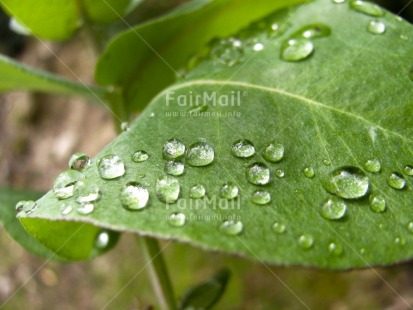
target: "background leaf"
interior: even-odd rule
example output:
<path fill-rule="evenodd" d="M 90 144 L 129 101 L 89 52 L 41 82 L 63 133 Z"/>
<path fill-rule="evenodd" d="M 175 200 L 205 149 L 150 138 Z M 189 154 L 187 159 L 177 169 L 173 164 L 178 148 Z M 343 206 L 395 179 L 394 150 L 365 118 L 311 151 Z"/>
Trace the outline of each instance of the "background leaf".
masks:
<path fill-rule="evenodd" d="M 410 24 L 386 12 L 378 19 L 386 25 L 385 33 L 375 34 L 368 30 L 372 17 L 349 8 L 348 3 L 335 4 L 328 0 L 319 0 L 292 10 L 289 18 L 278 20 L 280 26 L 287 28 L 281 36 L 264 39 L 259 33 L 255 36 L 265 47 L 256 51 L 246 40 L 237 64 L 225 65 L 220 57 L 205 60 L 187 77 L 188 81 L 172 86 L 158 95 L 134 124 L 98 155 L 91 167 L 83 172 L 86 178 L 96 183 L 102 193 L 94 212 L 86 217 L 74 213 L 63 216 L 53 192 L 46 194 L 39 202 L 39 208 L 24 220 L 24 224 L 33 234 L 37 232 L 36 223 L 42 219 L 74 221 L 81 221 L 119 231 L 131 231 L 163 238 L 173 238 L 212 250 L 220 250 L 275 264 L 312 266 L 339 269 L 391 264 L 412 258 L 412 186 L 411 170 L 406 165 L 412 165 L 412 109 L 411 51 L 413 31 Z M 176 177 L 180 185 L 180 193 L 178 202 L 166 204 L 157 198 L 156 185 L 158 177 L 164 176 L 165 159 L 162 154 L 163 144 L 171 138 L 179 139 L 188 147 L 194 143 L 205 141 L 215 149 L 214 162 L 205 167 L 193 167 L 187 157 L 184 175 Z M 149 204 L 140 211 L 131 211 L 122 206 L 120 196 L 124 186 L 135 181 L 149 188 Z M 306 56 L 301 62 L 281 60 L 286 44 L 297 37 L 297 31 L 309 26 L 316 32 L 309 35 L 314 49 L 309 55 L 307 41 L 298 49 L 299 55 Z M 127 172 L 121 177 L 109 180 L 101 178 L 97 167 L 100 158 L 115 153 L 124 163 Z M 269 185 L 257 186 L 247 181 L 246 168 L 255 162 L 265 163 L 269 168 L 271 179 Z M 348 206 L 345 216 L 337 220 L 327 220 L 322 215 L 322 206 L 328 198 Z M 239 139 L 249 139 L 255 146 L 255 156 L 245 159 L 236 158 L 231 153 L 231 146 Z M 284 156 L 279 163 L 265 161 L 262 152 L 273 139 L 285 146 Z M 239 187 L 239 197 L 230 201 L 221 198 L 221 187 L 229 181 Z M 344 182 L 345 190 L 340 192 L 331 187 L 331 174 L 343 167 L 353 167 L 338 175 L 349 182 Z M 216 94 L 222 100 L 235 97 L 235 104 L 201 99 L 197 107 L 189 99 L 202 94 Z M 251 196 L 257 190 L 265 190 L 272 196 L 271 202 L 261 206 L 252 203 Z M 386 202 L 386 210 L 380 213 L 368 204 L 371 195 L 380 195 Z M 189 195 L 190 187 L 201 183 L 206 189 L 207 199 L 192 199 Z M 131 157 L 138 150 L 146 150 L 150 159 L 137 164 Z M 381 169 L 375 174 L 367 162 L 372 159 L 380 161 Z M 359 199 L 342 199 L 350 187 L 352 196 L 364 189 Z M 400 190 L 394 188 L 396 172 L 405 186 Z M 327 36 L 319 36 L 326 25 L 332 32 Z M 314 176 L 304 173 L 305 168 L 314 169 Z M 242 222 L 234 226 L 228 225 L 230 220 Z M 65 202 L 76 206 L 75 197 Z M 205 114 L 191 113 L 194 109 Z M 111 174 L 122 169 L 106 171 Z"/>

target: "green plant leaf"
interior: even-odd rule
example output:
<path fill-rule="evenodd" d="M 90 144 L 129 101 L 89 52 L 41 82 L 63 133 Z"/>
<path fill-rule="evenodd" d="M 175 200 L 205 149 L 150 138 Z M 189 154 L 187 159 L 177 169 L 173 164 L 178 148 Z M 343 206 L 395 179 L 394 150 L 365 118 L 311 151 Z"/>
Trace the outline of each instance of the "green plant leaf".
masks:
<path fill-rule="evenodd" d="M 75 95 L 85 97 L 97 102 L 102 102 L 110 93 L 106 88 L 80 84 L 53 74 L 35 69 L 15 61 L 5 56 L 0 55 L 0 70 L 2 73 L 0 77 L 0 92 L 19 90 L 24 90 L 50 92 L 65 95 Z"/>
<path fill-rule="evenodd" d="M 304 1 L 302 0 L 285 0 L 273 1 L 259 0 L 255 1 L 243 0 L 231 1 L 223 0 L 196 0 L 183 5 L 168 15 L 138 26 L 119 35 L 110 43 L 98 61 L 96 68 L 95 78 L 98 83 L 106 86 L 110 85 L 122 88 L 129 112 L 142 110 L 156 94 L 176 80 L 176 73 L 185 66 L 189 58 L 199 51 L 205 44 L 215 37 L 226 36 L 247 25 L 252 21 L 263 17 L 271 11 Z"/>
<path fill-rule="evenodd" d="M 81 173 L 100 189 L 101 196 L 92 215 L 84 216 L 72 213 L 62 217 L 53 191 L 38 201 L 39 208 L 24 220 L 25 227 L 34 226 L 39 219 L 81 221 L 115 230 L 136 232 L 161 238 L 173 238 L 209 249 L 234 253 L 274 264 L 315 266 L 324 268 L 341 269 L 391 264 L 413 258 L 413 252 L 412 177 L 413 152 L 412 99 L 411 54 L 413 31 L 411 25 L 387 12 L 378 19 L 386 25 L 386 32 L 375 35 L 368 30 L 372 17 L 351 9 L 347 3 L 336 4 L 328 0 L 319 0 L 291 10 L 285 19 L 278 20 L 280 26 L 287 25 L 282 35 L 265 39 L 259 33 L 253 36 L 265 46 L 256 46 L 257 41 L 245 39 L 242 53 L 238 51 L 231 66 L 222 63 L 229 51 L 221 48 L 222 53 L 201 62 L 187 77 L 187 81 L 172 86 L 160 93 L 130 128 L 122 134 L 96 157 L 93 165 Z M 167 179 L 156 180 L 164 175 L 165 160 L 161 149 L 170 138 L 180 139 L 187 146 L 184 175 L 175 177 L 180 186 L 179 200 L 174 203 L 178 188 L 177 183 Z M 148 205 L 141 210 L 129 211 L 123 204 L 137 210 L 144 205 L 144 190 L 126 186 L 126 193 L 138 193 L 142 200 L 136 201 L 120 194 L 127 183 L 136 182 L 148 188 L 150 197 Z M 249 139 L 255 146 L 255 156 L 243 159 L 231 154 L 241 152 L 252 156 L 249 146 L 232 150 L 232 145 L 239 139 Z M 256 190 L 267 191 L 271 196 L 271 202 L 261 206 L 251 201 Z M 199 183 L 206 189 L 207 198 L 199 199 L 190 198 L 190 188 Z M 228 188 L 222 194 L 222 185 L 233 182 L 239 189 L 238 197 L 232 200 L 223 199 L 235 193 Z M 150 156 L 146 161 L 133 162 L 133 153 L 139 150 L 145 150 Z M 107 171 L 107 165 L 116 164 L 116 158 L 105 157 L 115 153 L 125 164 L 125 175 L 120 164 Z M 210 161 L 208 148 L 201 144 L 205 142 L 214 148 L 215 158 L 208 166 L 196 167 Z M 310 27 L 311 31 L 300 31 L 312 38 L 297 41 L 297 30 Z M 268 177 L 264 168 L 255 162 L 266 164 L 270 172 L 270 182 L 266 185 L 255 185 L 250 183 L 266 183 Z M 268 198 L 264 192 L 255 196 L 255 201 L 262 203 Z M 169 169 L 179 172 L 180 164 L 168 164 Z M 297 55 L 304 59 L 300 61 L 285 61 L 280 58 L 294 59 Z M 201 145 L 200 151 L 189 146 L 199 141 Z M 134 156 L 135 161 L 144 160 L 146 156 Z M 76 204 L 77 195 L 66 202 Z M 106 169 L 99 172 L 98 163 L 104 157 L 100 164 Z M 167 191 L 161 188 L 168 182 L 171 186 Z M 280 143 L 284 148 L 283 158 L 279 161 L 281 152 Z M 382 201 L 381 197 L 386 201 L 384 213 Z M 291 50 L 286 44 L 297 45 Z M 195 107 L 197 96 L 202 96 Z M 343 216 L 343 203 L 347 207 Z M 177 155 L 183 152 L 178 146 Z M 327 199 L 333 199 L 323 207 Z"/>
<path fill-rule="evenodd" d="M 184 295 L 181 302 L 179 309 L 198 309 L 196 310 L 205 309 L 211 309 L 211 307 L 217 303 L 223 294 L 230 276 L 230 272 L 226 269 L 222 269 L 215 274 L 209 281 L 202 283 L 194 287 L 189 289 Z"/>

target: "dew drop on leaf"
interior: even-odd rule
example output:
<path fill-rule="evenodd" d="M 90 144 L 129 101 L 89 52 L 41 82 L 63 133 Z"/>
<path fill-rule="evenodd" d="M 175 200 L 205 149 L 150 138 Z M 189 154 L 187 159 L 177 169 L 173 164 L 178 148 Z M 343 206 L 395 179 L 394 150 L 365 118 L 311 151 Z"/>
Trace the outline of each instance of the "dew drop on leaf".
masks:
<path fill-rule="evenodd" d="M 73 196 L 74 192 L 74 185 L 80 180 L 84 179 L 85 177 L 83 174 L 75 170 L 68 170 L 64 172 L 63 172 L 58 176 L 54 182 L 53 187 L 53 191 L 55 195 L 56 198 L 61 199 L 66 199 Z"/>
<path fill-rule="evenodd" d="M 402 175 L 397 172 L 394 172 L 388 176 L 387 181 L 388 185 L 393 188 L 399 190 L 404 189 L 406 185 L 406 181 L 403 177 Z"/>
<path fill-rule="evenodd" d="M 180 157 L 184 155 L 186 149 L 184 143 L 178 139 L 172 138 L 165 143 L 163 147 L 163 155 L 164 159 L 175 159 Z"/>
<path fill-rule="evenodd" d="M 253 194 L 251 198 L 251 200 L 254 204 L 261 205 L 265 205 L 271 202 L 271 195 L 268 191 L 262 190 L 256 190 Z"/>
<path fill-rule="evenodd" d="M 330 166 L 331 165 L 331 161 L 326 159 L 325 160 L 324 158 L 323 163 L 325 166 Z"/>
<path fill-rule="evenodd" d="M 406 244 L 406 240 L 404 238 L 400 237 L 396 237 L 394 241 L 394 243 L 398 245 L 403 246 Z"/>
<path fill-rule="evenodd" d="M 310 167 L 307 167 L 303 169 L 303 172 L 304 176 L 311 179 L 312 178 L 314 178 L 315 174 L 314 168 Z"/>
<path fill-rule="evenodd" d="M 217 62 L 225 65 L 229 67 L 233 66 L 241 61 L 244 53 L 241 41 L 233 38 L 225 39 L 222 40 L 212 48 L 210 53 L 213 60 Z"/>
<path fill-rule="evenodd" d="M 348 166 L 349 167 L 344 167 L 334 170 L 323 183 L 324 187 L 329 193 L 334 194 L 342 198 L 349 199 L 355 199 L 360 198 L 366 195 L 368 191 L 369 187 L 369 180 L 367 176 L 359 168 Z"/>
<path fill-rule="evenodd" d="M 204 197 L 206 193 L 205 187 L 203 185 L 199 184 L 192 186 L 189 193 L 190 198 L 196 199 L 200 199 Z"/>
<path fill-rule="evenodd" d="M 275 171 L 275 175 L 279 178 L 283 178 L 285 177 L 285 173 L 284 170 L 280 169 L 278 169 Z"/>
<path fill-rule="evenodd" d="M 412 221 L 408 223 L 407 226 L 407 230 L 411 233 L 413 233 L 413 221 Z"/>
<path fill-rule="evenodd" d="M 223 232 L 228 235 L 238 235 L 242 232 L 243 228 L 243 225 L 241 221 L 227 220 L 221 224 L 220 229 Z"/>
<path fill-rule="evenodd" d="M 238 196 L 239 192 L 238 186 L 231 182 L 228 182 L 222 186 L 220 192 L 221 197 L 229 200 L 232 199 L 236 198 Z"/>
<path fill-rule="evenodd" d="M 191 166 L 197 167 L 204 166 L 211 164 L 214 160 L 214 156 L 215 156 L 213 147 L 207 143 L 205 142 L 198 142 L 191 145 L 186 152 L 186 163 Z"/>
<path fill-rule="evenodd" d="M 231 154 L 236 157 L 241 158 L 248 158 L 254 155 L 255 153 L 255 148 L 252 142 L 248 140 L 244 139 L 241 139 L 234 142 L 231 148 Z"/>
<path fill-rule="evenodd" d="M 163 176 L 157 179 L 155 188 L 156 194 L 159 200 L 166 203 L 172 203 L 176 202 L 179 196 L 180 190 L 180 186 L 178 181 L 176 178 L 169 176 Z"/>
<path fill-rule="evenodd" d="M 268 143 L 262 153 L 263 158 L 268 161 L 274 163 L 281 161 L 284 155 L 284 145 L 281 144 L 275 141 L 271 141 L 273 142 Z"/>
<path fill-rule="evenodd" d="M 77 212 L 81 215 L 87 215 L 91 214 L 94 210 L 94 205 L 91 203 L 86 203 L 79 206 L 78 205 Z"/>
<path fill-rule="evenodd" d="M 337 220 L 342 218 L 346 215 L 347 206 L 343 201 L 335 197 L 331 197 L 333 198 L 328 198 L 322 205 L 320 212 L 321 216 L 326 219 L 331 220 Z"/>
<path fill-rule="evenodd" d="M 28 215 L 35 211 L 37 209 L 37 205 L 34 201 L 30 200 L 28 201 L 20 201 L 16 204 L 15 208 L 17 212 L 22 212 Z"/>
<path fill-rule="evenodd" d="M 61 208 L 61 214 L 63 215 L 67 215 L 71 213 L 73 209 L 74 208 L 70 205 L 63 204 L 60 208 Z"/>
<path fill-rule="evenodd" d="M 95 247 L 99 249 L 104 249 L 109 245 L 110 239 L 110 235 L 108 231 L 104 230 L 103 230 L 101 231 L 100 231 L 95 240 Z"/>
<path fill-rule="evenodd" d="M 284 234 L 286 230 L 286 228 L 285 224 L 279 223 L 280 222 L 275 222 L 272 226 L 272 230 L 277 234 Z"/>
<path fill-rule="evenodd" d="M 186 217 L 183 213 L 175 212 L 177 213 L 173 213 L 168 216 L 168 223 L 173 226 L 177 227 L 181 227 L 185 225 L 186 221 Z"/>
<path fill-rule="evenodd" d="M 270 181 L 270 171 L 268 167 L 265 164 L 256 162 L 248 166 L 246 172 L 246 177 L 248 181 L 252 184 L 257 185 L 265 185 L 269 183 Z"/>
<path fill-rule="evenodd" d="M 76 197 L 76 201 L 79 203 L 85 203 L 95 201 L 99 199 L 100 195 L 99 187 L 92 181 L 88 179 L 84 179 L 76 183 L 74 190 L 74 193 Z"/>
<path fill-rule="evenodd" d="M 181 161 L 177 160 L 170 160 L 172 161 L 168 161 L 165 165 L 164 170 L 167 174 L 175 176 L 179 176 L 183 174 L 185 169 L 185 167 L 183 163 Z"/>
<path fill-rule="evenodd" d="M 379 173 L 381 170 L 381 164 L 380 160 L 376 159 L 370 159 L 365 162 L 364 166 L 367 171 L 373 173 Z"/>
<path fill-rule="evenodd" d="M 259 43 L 255 43 L 253 47 L 253 50 L 256 51 L 262 51 L 264 48 L 265 47 L 264 44 L 257 42 Z"/>
<path fill-rule="evenodd" d="M 314 243 L 314 239 L 312 235 L 308 234 L 303 234 L 298 238 L 298 242 L 299 246 L 303 249 L 309 249 L 313 247 Z"/>
<path fill-rule="evenodd" d="M 329 253 L 330 253 L 336 256 L 339 256 L 343 254 L 343 247 L 339 244 L 333 242 L 328 245 L 328 249 Z"/>
<path fill-rule="evenodd" d="M 348 0 L 331 0 L 333 3 L 338 4 L 344 3 Z"/>
<path fill-rule="evenodd" d="M 369 197 L 369 206 L 372 211 L 377 213 L 381 213 L 385 211 L 386 209 L 386 201 L 384 197 L 380 195 L 376 195 L 374 194 Z"/>
<path fill-rule="evenodd" d="M 138 210 L 142 209 L 146 207 L 149 199 L 149 193 L 148 189 L 139 183 L 135 182 L 130 182 L 124 186 L 121 192 L 120 197 L 121 202 L 124 207 L 129 210 Z"/>
<path fill-rule="evenodd" d="M 128 122 L 122 122 L 120 126 L 122 132 L 123 131 L 129 131 L 129 126 Z"/>
<path fill-rule="evenodd" d="M 284 43 L 281 49 L 281 57 L 284 61 L 293 62 L 301 61 L 306 59 L 313 53 L 314 49 L 314 45 L 310 40 L 306 39 L 291 39 Z"/>
<path fill-rule="evenodd" d="M 331 34 L 331 30 L 329 26 L 322 24 L 313 24 L 304 27 L 295 32 L 295 33 L 290 36 L 293 38 L 298 38 L 309 39 L 328 36 Z"/>
<path fill-rule="evenodd" d="M 114 179 L 123 176 L 125 173 L 125 168 L 124 164 L 120 158 L 116 155 L 112 154 L 110 154 L 101 158 L 98 163 L 98 170 L 100 175 L 102 179 Z"/>
<path fill-rule="evenodd" d="M 375 34 L 384 34 L 386 30 L 386 26 L 383 22 L 376 20 L 372 20 L 368 25 L 368 27 L 367 28 L 370 33 Z"/>
<path fill-rule="evenodd" d="M 89 156 L 83 153 L 77 152 L 79 153 L 74 153 L 70 158 L 68 164 L 69 168 L 75 170 L 81 171 L 84 170 L 89 167 L 91 162 Z"/>
<path fill-rule="evenodd" d="M 413 176 L 413 167 L 409 165 L 408 165 L 404 167 L 403 172 L 405 175 L 409 176 Z"/>
<path fill-rule="evenodd" d="M 354 10 L 365 14 L 370 16 L 379 17 L 384 15 L 384 10 L 382 9 L 377 5 L 373 3 L 367 1 L 359 0 L 350 0 L 350 7 Z"/>
<path fill-rule="evenodd" d="M 143 162 L 149 159 L 149 155 L 146 151 L 140 150 L 139 150 L 135 152 L 134 153 L 132 156 L 132 161 L 136 163 L 138 163 Z"/>

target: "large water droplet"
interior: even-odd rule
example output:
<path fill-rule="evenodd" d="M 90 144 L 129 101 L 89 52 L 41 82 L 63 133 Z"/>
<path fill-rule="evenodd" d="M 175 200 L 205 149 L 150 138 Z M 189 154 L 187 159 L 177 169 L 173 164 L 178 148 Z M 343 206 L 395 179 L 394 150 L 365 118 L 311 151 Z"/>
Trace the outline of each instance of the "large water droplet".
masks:
<path fill-rule="evenodd" d="M 348 166 L 350 167 L 343 167 L 336 170 L 331 173 L 328 178 L 323 184 L 326 190 L 331 193 L 343 198 L 348 199 L 356 199 L 365 196 L 368 191 L 369 187 L 369 180 L 367 176 L 358 168 Z"/>
<path fill-rule="evenodd" d="M 74 190 L 74 193 L 76 197 L 76 201 L 79 203 L 86 203 L 98 200 L 100 196 L 100 194 L 98 186 L 92 181 L 88 179 L 84 179 L 76 183 Z"/>
<path fill-rule="evenodd" d="M 235 156 L 236 157 L 243 158 L 247 158 L 253 156 L 255 153 L 255 148 L 252 142 L 248 140 L 244 139 L 240 139 L 235 142 L 234 143 L 231 148 L 231 154 Z"/>
<path fill-rule="evenodd" d="M 199 142 L 192 144 L 188 149 L 186 153 L 186 162 L 191 166 L 199 167 L 200 166 L 205 166 L 211 164 L 213 161 L 215 156 L 213 147 L 205 142 Z"/>
<path fill-rule="evenodd" d="M 183 174 L 185 169 L 185 167 L 183 163 L 178 160 L 171 160 L 173 161 L 168 161 L 165 165 L 164 171 L 168 174 L 175 176 L 179 176 Z"/>
<path fill-rule="evenodd" d="M 122 204 L 126 209 L 133 210 L 138 210 L 142 209 L 146 207 L 149 199 L 149 192 L 146 187 L 136 182 L 130 182 L 124 186 L 122 190 L 120 195 L 120 199 Z"/>
<path fill-rule="evenodd" d="M 222 223 L 220 227 L 221 231 L 228 235 L 238 235 L 242 232 L 243 228 L 243 225 L 241 221 L 227 220 L 226 221 Z"/>
<path fill-rule="evenodd" d="M 132 156 L 132 161 L 138 163 L 143 162 L 149 159 L 149 155 L 146 151 L 140 150 L 139 150 L 135 152 L 134 153 Z"/>
<path fill-rule="evenodd" d="M 377 5 L 373 3 L 367 1 L 357 0 L 351 0 L 350 3 L 350 7 L 355 10 L 364 14 L 372 16 L 379 17 L 384 15 L 384 10 L 382 9 Z"/>
<path fill-rule="evenodd" d="M 321 216 L 326 219 L 331 220 L 337 220 L 342 218 L 346 215 L 347 205 L 342 201 L 335 197 L 331 197 L 333 198 L 328 198 L 322 205 L 320 212 Z"/>
<path fill-rule="evenodd" d="M 279 223 L 280 222 L 276 222 L 272 225 L 272 229 L 275 233 L 280 234 L 281 234 L 285 233 L 286 229 L 286 228 L 285 224 Z"/>
<path fill-rule="evenodd" d="M 117 155 L 111 154 L 103 157 L 99 160 L 98 165 L 98 170 L 101 177 L 101 178 L 106 179 L 114 179 L 123 176 L 125 173 L 125 169 L 124 165 L 122 161 Z"/>
<path fill-rule="evenodd" d="M 96 238 L 95 243 L 95 247 L 99 249 L 104 249 L 109 245 L 110 239 L 110 235 L 108 231 L 104 230 L 100 231 Z"/>
<path fill-rule="evenodd" d="M 231 182 L 227 182 L 229 183 L 224 184 L 221 189 L 220 192 L 222 198 L 229 199 L 233 199 L 237 197 L 239 193 L 239 191 L 238 186 Z"/>
<path fill-rule="evenodd" d="M 309 39 L 328 36 L 331 34 L 331 30 L 329 26 L 322 24 L 311 24 L 300 29 L 290 36 L 293 38 L 300 38 Z"/>
<path fill-rule="evenodd" d="M 172 138 L 165 143 L 163 147 L 163 157 L 166 159 L 175 159 L 180 157 L 184 155 L 186 149 L 184 143 L 178 139 Z"/>
<path fill-rule="evenodd" d="M 299 246 L 303 249 L 309 249 L 313 247 L 314 243 L 314 239 L 312 235 L 308 234 L 304 234 L 299 237 L 298 242 Z"/>
<path fill-rule="evenodd" d="M 173 226 L 177 227 L 181 227 L 185 225 L 186 221 L 186 217 L 183 213 L 175 212 L 177 213 L 172 213 L 168 218 L 168 223 L 172 225 Z"/>
<path fill-rule="evenodd" d="M 94 205 L 91 203 L 87 203 L 80 205 L 77 209 L 77 213 L 81 214 L 82 215 L 87 215 L 91 214 L 94 210 Z"/>
<path fill-rule="evenodd" d="M 246 174 L 247 179 L 251 184 L 258 185 L 265 185 L 269 183 L 270 181 L 270 171 L 268 167 L 265 164 L 261 163 L 253 163 L 247 167 Z"/>
<path fill-rule="evenodd" d="M 343 254 L 343 247 L 339 244 L 333 242 L 329 244 L 328 249 L 329 253 L 330 253 L 336 256 L 339 256 Z"/>
<path fill-rule="evenodd" d="M 404 189 L 406 185 L 406 181 L 403 177 L 402 175 L 397 172 L 393 172 L 395 173 L 390 174 L 387 180 L 388 185 L 393 188 L 399 190 Z"/>
<path fill-rule="evenodd" d="M 53 186 L 53 190 L 56 197 L 56 198 L 61 199 L 65 199 L 73 196 L 74 190 L 74 185 L 80 180 L 84 179 L 85 177 L 83 174 L 75 170 L 69 170 L 60 174 L 56 179 Z"/>
<path fill-rule="evenodd" d="M 284 155 L 284 146 L 276 141 L 272 141 L 266 146 L 262 153 L 263 158 L 268 161 L 273 163 L 281 161 Z"/>
<path fill-rule="evenodd" d="M 403 173 L 408 176 L 413 176 L 413 167 L 409 165 L 406 165 L 403 170 Z"/>
<path fill-rule="evenodd" d="M 381 213 L 385 211 L 386 209 L 386 201 L 384 197 L 380 195 L 376 195 L 374 194 L 369 197 L 369 205 L 371 210 L 377 213 Z"/>
<path fill-rule="evenodd" d="M 365 168 L 368 172 L 375 173 L 379 173 L 381 170 L 381 164 L 380 160 L 376 159 L 370 159 L 365 162 Z"/>
<path fill-rule="evenodd" d="M 157 179 L 155 188 L 158 199 L 163 202 L 168 203 L 175 203 L 177 200 L 179 196 L 180 190 L 180 186 L 178 181 L 176 178 L 168 176 L 163 176 Z"/>
<path fill-rule="evenodd" d="M 81 171 L 84 170 L 89 167 L 91 162 L 88 155 L 79 152 L 72 155 L 69 160 L 68 165 L 70 169 Z"/>
<path fill-rule="evenodd" d="M 244 53 L 241 41 L 231 38 L 229 39 L 221 40 L 220 43 L 215 46 L 211 49 L 211 57 L 216 61 L 222 64 L 226 65 L 230 67 L 240 62 L 242 58 Z"/>
<path fill-rule="evenodd" d="M 196 199 L 200 199 L 204 197 L 206 193 L 205 187 L 203 186 L 204 185 L 198 184 L 191 187 L 190 192 L 189 194 L 190 198 Z"/>
<path fill-rule="evenodd" d="M 314 51 L 314 47 L 313 43 L 309 40 L 305 39 L 290 39 L 282 46 L 281 51 L 281 58 L 286 61 L 295 62 L 307 59 Z"/>
<path fill-rule="evenodd" d="M 311 179 L 312 178 L 316 175 L 315 174 L 314 168 L 310 167 L 307 167 L 303 169 L 303 172 L 305 176 L 306 177 Z"/>
<path fill-rule="evenodd" d="M 256 190 L 253 194 L 251 198 L 251 201 L 256 204 L 259 205 L 265 205 L 271 202 L 271 194 L 268 192 L 264 190 Z"/>
<path fill-rule="evenodd" d="M 37 208 L 37 204 L 33 201 L 29 200 L 31 201 L 20 201 L 16 204 L 15 208 L 17 212 L 22 212 L 28 215 L 35 211 Z"/>
<path fill-rule="evenodd" d="M 383 22 L 375 20 L 372 20 L 368 25 L 368 27 L 367 28 L 370 33 L 375 34 L 384 34 L 386 30 L 386 26 Z"/>

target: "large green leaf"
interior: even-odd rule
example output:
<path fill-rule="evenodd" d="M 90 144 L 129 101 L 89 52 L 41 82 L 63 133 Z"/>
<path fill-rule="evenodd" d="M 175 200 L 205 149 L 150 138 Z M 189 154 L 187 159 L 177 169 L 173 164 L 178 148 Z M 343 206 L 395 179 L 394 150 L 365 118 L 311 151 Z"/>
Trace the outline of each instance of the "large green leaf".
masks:
<path fill-rule="evenodd" d="M 264 41 L 262 34 L 258 43 L 264 43 L 264 50 L 255 51 L 247 42 L 254 42 L 255 49 L 262 49 L 254 40 L 244 40 L 243 56 L 232 66 L 223 65 L 221 57 L 203 60 L 182 83 L 170 87 L 157 96 L 134 124 L 96 157 L 92 166 L 82 173 L 99 187 L 101 196 L 92 215 L 82 216 L 73 212 L 64 217 L 58 207 L 61 203 L 51 191 L 38 201 L 39 208 L 22 222 L 31 232 L 36 232 L 36 224 L 40 219 L 80 221 L 121 231 L 130 231 L 162 238 L 173 238 L 212 250 L 225 251 L 276 264 L 313 266 L 339 269 L 389 264 L 413 258 L 412 170 L 404 166 L 413 164 L 412 139 L 413 86 L 410 72 L 412 57 L 412 26 L 387 12 L 378 19 L 387 26 L 383 34 L 374 34 L 367 30 L 372 17 L 350 8 L 347 3 L 337 5 L 329 0 L 319 0 L 292 10 L 286 20 L 278 20 L 280 28 L 287 28 L 281 36 Z M 165 142 L 172 138 L 180 139 L 188 147 L 198 141 L 205 141 L 214 148 L 215 156 L 213 163 L 204 167 L 194 167 L 193 150 L 187 154 L 184 175 L 175 177 L 181 186 L 178 202 L 166 204 L 157 199 L 169 194 L 157 192 L 155 186 L 158 178 L 165 175 L 162 149 Z M 147 207 L 139 211 L 131 211 L 122 206 L 120 193 L 128 182 L 138 182 L 149 189 L 150 198 Z M 309 41 L 299 45 L 307 48 L 304 52 L 299 48 L 302 61 L 285 61 L 280 58 L 287 43 L 298 36 L 297 31 L 310 25 L 313 32 L 304 32 L 312 41 L 315 50 L 307 58 Z M 114 153 L 121 158 L 127 171 L 122 177 L 110 180 L 101 178 L 97 167 L 100 158 Z M 269 167 L 271 179 L 268 185 L 254 185 L 247 181 L 246 172 L 254 162 L 264 163 Z M 236 158 L 231 153 L 231 146 L 239 139 L 248 139 L 255 145 L 256 155 L 247 159 Z M 284 158 L 278 163 L 267 162 L 261 153 L 273 139 L 285 147 Z M 329 213 L 322 206 L 328 197 L 340 205 L 329 216 L 339 216 L 341 203 L 347 206 L 346 216 L 336 220 L 325 219 L 321 214 Z M 239 187 L 239 197 L 229 201 L 220 197 L 221 187 L 231 181 Z M 271 203 L 260 206 L 250 201 L 255 190 L 264 190 L 271 194 Z M 205 187 L 208 198 L 190 199 L 189 189 L 197 183 Z M 216 95 L 220 102 L 203 99 L 198 107 L 190 106 L 189 99 L 202 94 Z M 137 164 L 132 159 L 132 153 L 144 149 L 150 156 L 148 160 Z M 373 212 L 383 206 L 377 197 L 369 208 L 369 196 L 380 195 L 387 203 L 385 212 Z M 241 222 L 234 226 L 227 225 L 222 229 L 223 222 L 231 218 Z M 182 227 L 182 215 L 167 218 L 176 211 L 186 215 L 186 223 Z M 371 173 L 378 164 L 375 160 L 365 165 L 372 158 L 381 162 L 380 172 Z M 235 97 L 235 104 L 225 104 L 225 99 Z M 44 239 L 49 235 L 45 225 L 41 231 Z M 66 203 L 76 205 L 76 197 L 67 199 Z M 402 191 L 392 187 L 400 186 L 406 183 Z M 197 110 L 202 114 L 187 113 Z M 296 56 L 296 50 L 287 57 Z"/>
<path fill-rule="evenodd" d="M 116 86 L 123 90 L 129 112 L 142 110 L 157 93 L 175 81 L 177 72 L 184 67 L 189 57 L 193 56 L 199 49 L 212 39 L 219 36 L 226 36 L 247 25 L 252 21 L 261 18 L 271 11 L 301 2 L 304 0 L 280 0 L 276 1 L 258 0 L 254 1 L 244 0 L 196 0 L 183 5 L 170 14 L 136 27 L 121 34 L 112 41 L 101 56 L 96 68 L 95 80 L 100 84 Z"/>

